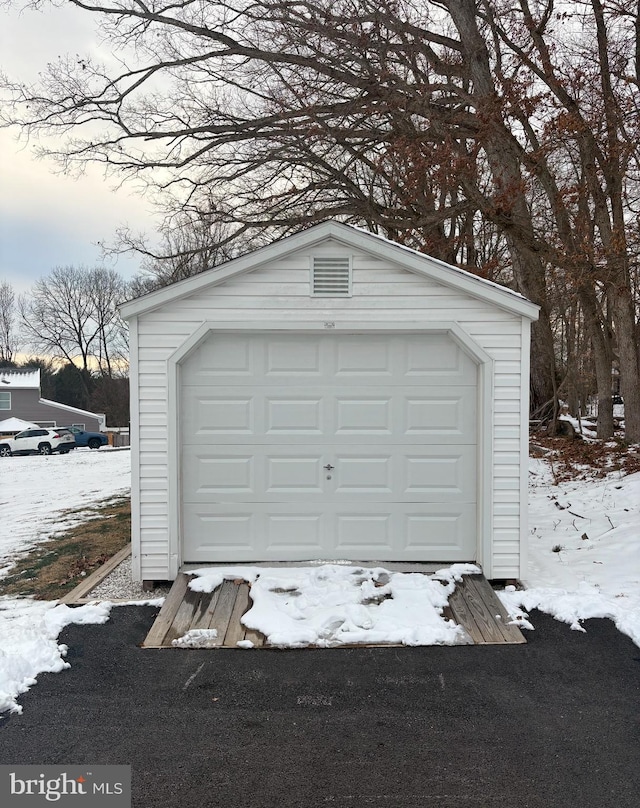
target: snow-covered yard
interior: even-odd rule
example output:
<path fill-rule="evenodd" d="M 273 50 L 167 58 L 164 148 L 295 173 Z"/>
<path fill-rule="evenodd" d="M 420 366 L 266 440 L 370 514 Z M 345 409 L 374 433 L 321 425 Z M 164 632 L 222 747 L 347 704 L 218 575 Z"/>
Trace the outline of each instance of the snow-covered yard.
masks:
<path fill-rule="evenodd" d="M 76 449 L 70 455 L 32 456 L 3 458 L 0 464 L 0 576 L 10 568 L 12 558 L 81 520 L 82 513 L 68 514 L 68 510 L 86 507 L 88 511 L 98 502 L 108 497 L 127 494 L 130 490 L 130 451 Z M 37 675 L 42 672 L 57 672 L 69 666 L 64 660 L 66 648 L 56 640 L 63 627 L 70 623 L 102 623 L 109 619 L 110 604 L 85 606 L 74 609 L 52 602 L 2 598 L 0 602 L 0 713 L 7 710 L 20 711 L 15 698 L 35 683 Z"/>
<path fill-rule="evenodd" d="M 555 486 L 547 461 L 531 460 L 529 567 L 525 590 L 500 593 L 513 615 L 536 607 L 579 629 L 582 620 L 592 617 L 609 617 L 640 646 L 640 473 L 624 477 L 613 474 L 605 479 L 567 482 Z M 368 631 L 378 631 L 379 641 L 392 635 L 414 645 L 465 641 L 439 616 L 442 596 L 452 584 L 453 571 L 443 573 L 448 585 L 434 590 L 425 579 L 417 583 L 414 576 L 388 577 L 395 591 L 382 612 L 366 608 L 387 584 L 377 587 L 376 573 L 365 572 L 355 592 L 352 571 L 332 565 L 322 574 L 319 568 L 281 571 L 243 570 L 261 585 L 254 585 L 253 627 L 277 624 L 279 644 L 299 644 L 320 639 L 327 625 L 338 613 L 349 630 L 349 643 Z M 77 450 L 69 456 L 11 458 L 0 461 L 0 570 L 7 569 L 12 557 L 62 529 L 70 518 L 62 514 L 70 508 L 81 507 L 130 490 L 130 452 Z M 58 643 L 59 632 L 68 622 L 107 622 L 112 604 L 105 603 L 72 609 L 54 602 L 4 599 L 0 601 L 0 711 L 21 709 L 15 699 L 35 682 L 40 671 L 59 671 L 68 666 L 64 659 L 66 648 Z M 297 590 L 283 613 L 269 594 L 272 588 Z M 210 588 L 222 577 L 218 571 L 204 571 L 193 585 Z"/>
<path fill-rule="evenodd" d="M 614 620 L 618 628 L 640 645 L 640 473 L 623 476 L 616 472 L 603 479 L 574 480 L 555 485 L 549 463 L 543 460 L 530 459 L 528 573 L 523 582 L 527 587 L 524 591 L 503 593 L 501 597 L 514 614 L 519 606 L 527 610 L 537 608 L 580 629 L 580 621 L 594 617 L 606 617 Z"/>
<path fill-rule="evenodd" d="M 67 515 L 66 511 L 85 507 L 89 510 L 98 502 L 108 497 L 128 494 L 130 490 L 131 464 L 130 451 L 76 449 L 68 455 L 32 456 L 19 456 L 3 459 L 0 463 L 0 575 L 8 559 L 76 523 L 82 520 L 81 514 Z"/>

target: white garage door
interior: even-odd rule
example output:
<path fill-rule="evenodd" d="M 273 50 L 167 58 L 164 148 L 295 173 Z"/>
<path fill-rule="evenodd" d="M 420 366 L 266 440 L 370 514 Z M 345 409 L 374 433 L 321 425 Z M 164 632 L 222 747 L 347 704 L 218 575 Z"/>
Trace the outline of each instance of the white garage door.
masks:
<path fill-rule="evenodd" d="M 321 334 L 260 334 L 214 333 L 181 365 L 181 453 L 183 561 L 198 562 L 336 559 L 396 561 L 467 561 L 476 558 L 476 433 L 477 367 L 447 335 Z"/>

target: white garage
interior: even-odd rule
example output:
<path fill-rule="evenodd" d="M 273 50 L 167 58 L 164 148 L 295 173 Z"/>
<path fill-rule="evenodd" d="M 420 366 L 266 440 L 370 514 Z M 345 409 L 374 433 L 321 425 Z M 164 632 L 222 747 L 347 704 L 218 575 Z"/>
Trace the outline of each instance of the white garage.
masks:
<path fill-rule="evenodd" d="M 183 564 L 328 560 L 434 562 L 476 561 L 493 578 L 519 577 L 524 560 L 521 540 L 525 532 L 529 326 L 538 309 L 515 293 L 377 237 L 343 225 L 325 223 L 121 307 L 130 324 L 132 352 L 133 554 L 137 579 L 172 580 Z"/>

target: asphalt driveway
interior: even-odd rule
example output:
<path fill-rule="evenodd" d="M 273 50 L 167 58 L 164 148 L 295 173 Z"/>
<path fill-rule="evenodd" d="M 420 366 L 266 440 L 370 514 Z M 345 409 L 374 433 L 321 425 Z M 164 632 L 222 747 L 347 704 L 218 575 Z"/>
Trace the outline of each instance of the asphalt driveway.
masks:
<path fill-rule="evenodd" d="M 527 633 L 528 645 L 390 649 L 275 651 L 138 649 L 157 611 L 148 607 L 117 607 L 106 626 L 70 626 L 60 637 L 69 647 L 70 671 L 40 675 L 38 684 L 20 699 L 25 714 L 0 719 L 0 762 L 12 764 L 131 764 L 134 808 L 217 806 L 228 808 L 295 808 L 377 806 L 388 808 L 530 808 L 636 808 L 640 802 L 640 650 L 607 620 L 589 620 L 585 636 L 541 614 L 532 615 L 537 631 Z"/>

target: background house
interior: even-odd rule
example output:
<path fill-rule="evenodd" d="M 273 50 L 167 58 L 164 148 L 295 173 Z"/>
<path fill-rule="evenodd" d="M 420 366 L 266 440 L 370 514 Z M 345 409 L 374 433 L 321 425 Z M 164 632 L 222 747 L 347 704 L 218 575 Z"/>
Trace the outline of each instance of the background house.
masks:
<path fill-rule="evenodd" d="M 76 425 L 87 431 L 105 431 L 106 419 L 104 414 L 90 412 L 42 398 L 40 394 L 40 370 L 0 369 L 0 421 L 13 417 L 37 424 L 43 428 Z"/>

